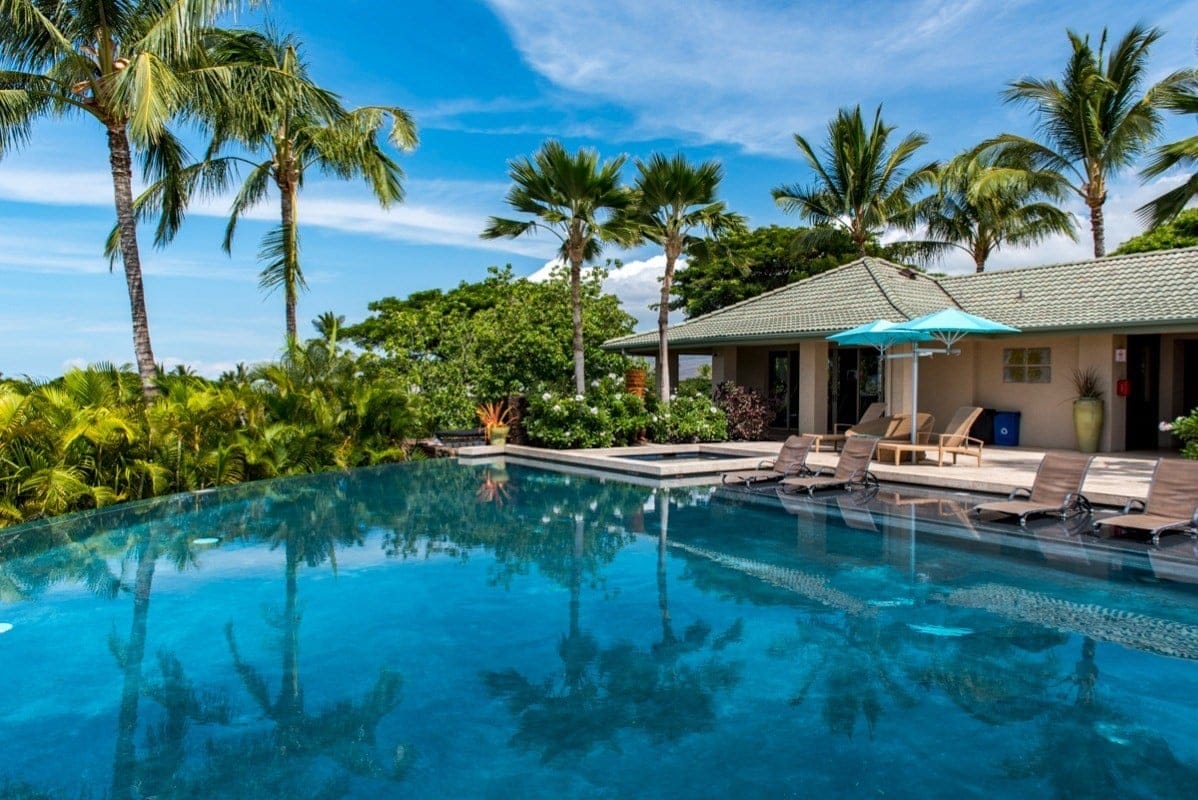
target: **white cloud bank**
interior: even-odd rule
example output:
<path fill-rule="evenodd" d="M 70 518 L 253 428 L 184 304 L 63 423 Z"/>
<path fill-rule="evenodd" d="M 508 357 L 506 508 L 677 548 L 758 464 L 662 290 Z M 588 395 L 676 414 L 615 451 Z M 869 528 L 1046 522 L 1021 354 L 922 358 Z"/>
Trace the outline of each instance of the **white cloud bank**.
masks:
<path fill-rule="evenodd" d="M 614 294 L 621 300 L 624 310 L 636 318 L 636 330 L 656 329 L 658 311 L 650 306 L 660 303 L 661 280 L 665 267 L 665 255 L 657 255 L 647 259 L 625 262 L 622 268 L 611 270 L 603 285 L 604 291 Z M 543 281 L 548 279 L 553 270 L 560 268 L 560 261 L 554 260 L 548 262 L 540 269 L 528 276 L 532 281 Z M 676 311 L 670 313 L 671 326 L 682 321 L 682 312 Z M 686 268 L 685 258 L 676 261 L 676 273 Z M 584 267 L 584 274 L 589 273 L 590 269 Z"/>

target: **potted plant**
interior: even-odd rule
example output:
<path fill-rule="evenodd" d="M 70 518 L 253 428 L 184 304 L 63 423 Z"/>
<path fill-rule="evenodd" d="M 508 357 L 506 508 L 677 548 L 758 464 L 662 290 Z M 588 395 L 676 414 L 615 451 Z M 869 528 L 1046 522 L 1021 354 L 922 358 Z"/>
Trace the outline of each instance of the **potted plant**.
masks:
<path fill-rule="evenodd" d="M 625 389 L 628 394 L 632 394 L 643 397 L 646 389 L 647 362 L 642 359 L 635 359 L 630 361 L 628 366 L 625 371 Z"/>
<path fill-rule="evenodd" d="M 496 447 L 505 447 L 509 429 L 509 424 L 511 420 L 511 411 L 503 401 L 490 403 L 484 403 L 476 408 L 476 413 L 485 430 L 487 442 Z"/>
<path fill-rule="evenodd" d="M 1092 367 L 1080 368 L 1073 370 L 1071 377 L 1074 389 L 1073 418 L 1078 450 L 1084 453 L 1092 453 L 1098 450 L 1104 419 L 1103 392 L 1101 378 L 1097 368 Z"/>

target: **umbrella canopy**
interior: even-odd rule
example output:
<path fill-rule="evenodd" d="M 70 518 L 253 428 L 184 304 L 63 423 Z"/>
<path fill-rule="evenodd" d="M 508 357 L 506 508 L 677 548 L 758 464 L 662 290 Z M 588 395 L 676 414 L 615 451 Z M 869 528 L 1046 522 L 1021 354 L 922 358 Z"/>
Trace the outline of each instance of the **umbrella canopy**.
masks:
<path fill-rule="evenodd" d="M 939 340 L 948 348 L 968 334 L 1020 333 L 1018 329 L 986 318 L 970 314 L 956 308 L 947 308 L 894 326 L 904 332 L 919 332 L 927 334 L 927 338 Z"/>
<path fill-rule="evenodd" d="M 931 334 L 921 331 L 907 330 L 903 324 L 880 319 L 825 337 L 843 346 L 872 346 L 884 351 L 895 344 L 929 340 L 933 338 Z"/>
<path fill-rule="evenodd" d="M 970 314 L 955 308 L 946 308 L 939 311 L 896 325 L 892 330 L 894 334 L 908 333 L 913 334 L 921 333 L 942 343 L 947 354 L 953 345 L 968 334 L 1020 333 L 1018 329 L 986 318 Z M 915 345 L 912 355 L 912 407 L 911 442 L 915 445 L 917 438 L 916 414 L 918 407 L 918 363 L 921 352 Z"/>

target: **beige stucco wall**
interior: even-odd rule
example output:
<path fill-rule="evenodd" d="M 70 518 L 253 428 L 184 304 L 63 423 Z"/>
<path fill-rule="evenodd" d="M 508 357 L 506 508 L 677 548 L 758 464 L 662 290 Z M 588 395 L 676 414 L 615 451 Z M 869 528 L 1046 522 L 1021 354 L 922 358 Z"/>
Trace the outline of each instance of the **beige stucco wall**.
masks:
<path fill-rule="evenodd" d="M 1103 451 L 1122 450 L 1125 442 L 1125 401 L 1115 395 L 1115 381 L 1126 376 L 1126 364 L 1114 361 L 1116 348 L 1126 348 L 1126 335 L 1109 333 L 1060 336 L 1021 336 L 963 339 L 957 346 L 958 354 L 921 357 L 919 368 L 919 410 L 934 414 L 938 428 L 946 424 L 958 407 L 968 405 L 1022 412 L 1020 445 L 1033 447 L 1073 449 L 1076 445 L 1072 421 L 1073 388 L 1070 378 L 1073 369 L 1094 366 L 1099 370 L 1106 396 L 1106 421 L 1100 446 Z M 823 341 L 805 341 L 789 347 L 800 349 L 800 430 L 823 433 L 827 421 L 828 344 Z M 725 348 L 717 351 L 713 374 L 752 387 L 765 390 L 768 351 L 789 348 L 788 346 Z M 1051 349 L 1052 381 L 1046 384 L 1004 383 L 1002 367 L 1003 349 L 1011 347 L 1046 347 Z M 886 392 L 890 413 L 907 413 L 911 404 L 911 360 L 907 358 L 887 359 Z M 1162 340 L 1162 406 L 1180 404 L 1180 398 L 1173 401 L 1172 339 Z M 895 353 L 909 352 L 911 348 L 897 347 Z"/>

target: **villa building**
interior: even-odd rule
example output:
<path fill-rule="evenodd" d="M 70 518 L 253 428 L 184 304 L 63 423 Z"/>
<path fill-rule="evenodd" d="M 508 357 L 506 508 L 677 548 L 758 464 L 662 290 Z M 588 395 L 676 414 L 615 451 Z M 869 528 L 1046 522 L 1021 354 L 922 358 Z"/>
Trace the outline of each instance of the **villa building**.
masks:
<path fill-rule="evenodd" d="M 778 398 L 782 405 L 775 423 L 780 432 L 826 432 L 838 423 L 853 423 L 868 404 L 883 398 L 892 414 L 911 410 L 911 358 L 881 358 L 875 348 L 841 347 L 827 341 L 828 335 L 879 319 L 898 322 L 953 307 L 1020 329 L 1018 334 L 966 337 L 954 347 L 954 354 L 920 358 L 918 374 L 919 411 L 931 412 L 942 425 L 963 404 L 1021 413 L 1020 445 L 1048 448 L 1075 448 L 1072 420 L 1073 370 L 1095 368 L 1104 387 L 1106 420 L 1100 446 L 1103 451 L 1154 450 L 1174 445 L 1158 425 L 1198 406 L 1198 247 L 1062 264 L 936 277 L 871 256 L 682 323 L 668 333 L 672 361 L 684 354 L 711 355 L 714 382 L 731 380 Z M 656 356 L 657 335 L 654 331 L 611 340 L 603 347 L 633 355 Z M 890 352 L 902 356 L 911 346 L 898 346 Z"/>

